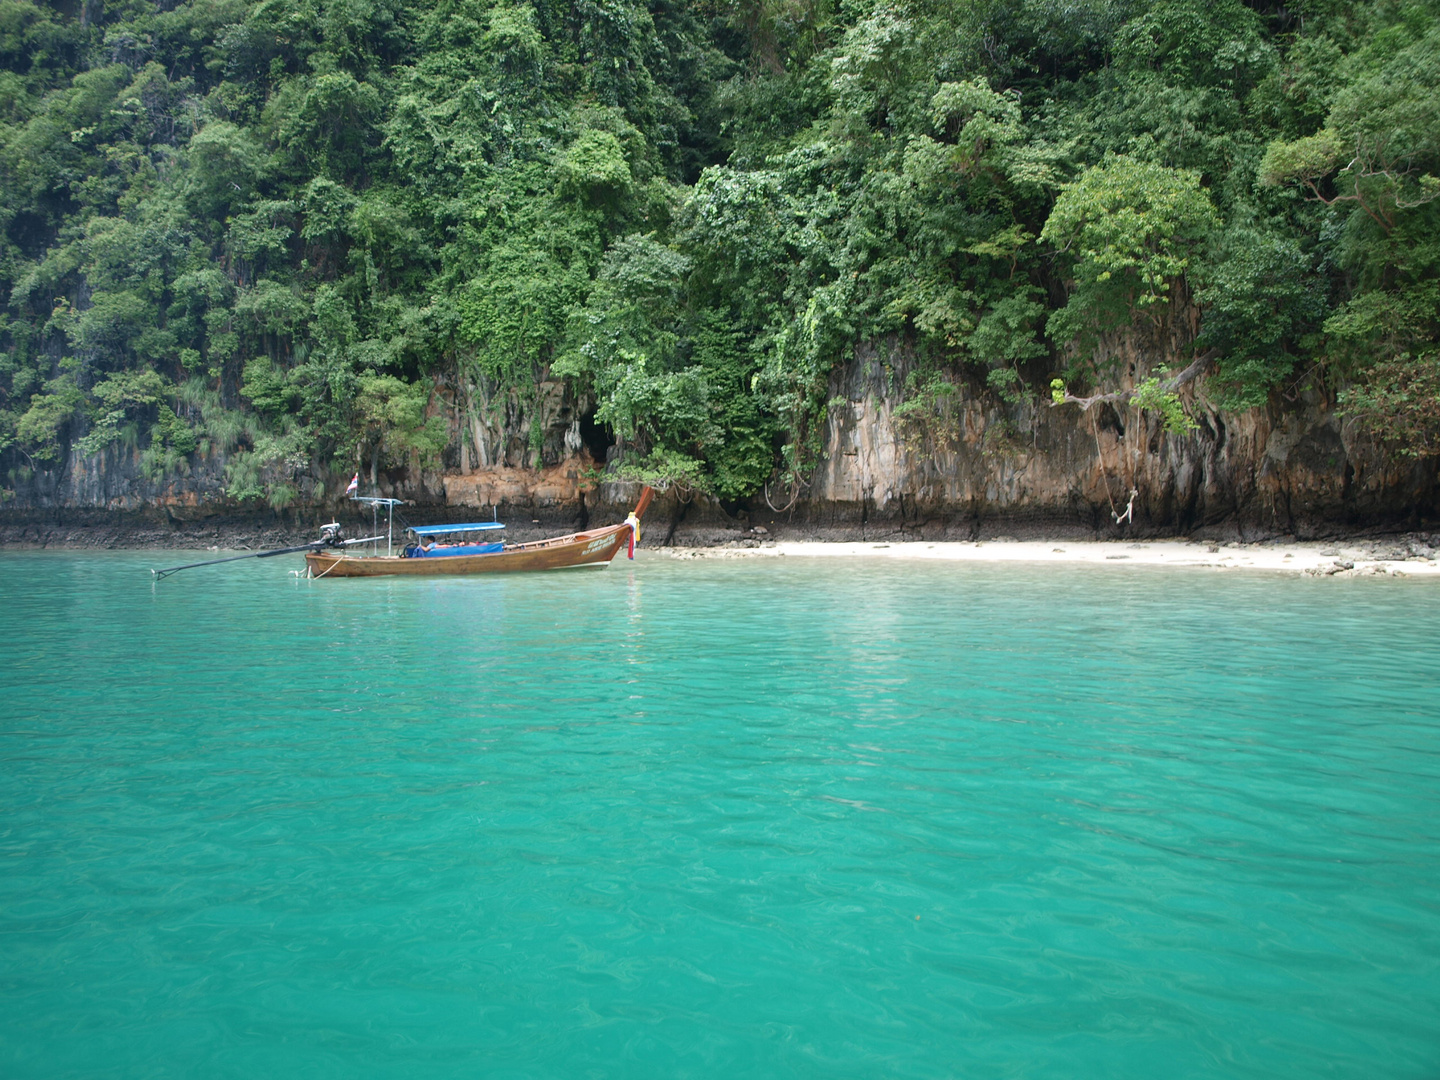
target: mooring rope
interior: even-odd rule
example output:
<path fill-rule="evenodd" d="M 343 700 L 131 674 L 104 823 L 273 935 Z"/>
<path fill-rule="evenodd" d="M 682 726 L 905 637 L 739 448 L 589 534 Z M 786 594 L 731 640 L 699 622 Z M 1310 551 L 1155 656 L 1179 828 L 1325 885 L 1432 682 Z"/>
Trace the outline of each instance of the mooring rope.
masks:
<path fill-rule="evenodd" d="M 338 565 L 339 558 L 337 557 L 333 559 L 330 567 L 320 574 L 317 575 L 312 572 L 311 576 L 312 580 L 317 580 L 324 577 Z"/>

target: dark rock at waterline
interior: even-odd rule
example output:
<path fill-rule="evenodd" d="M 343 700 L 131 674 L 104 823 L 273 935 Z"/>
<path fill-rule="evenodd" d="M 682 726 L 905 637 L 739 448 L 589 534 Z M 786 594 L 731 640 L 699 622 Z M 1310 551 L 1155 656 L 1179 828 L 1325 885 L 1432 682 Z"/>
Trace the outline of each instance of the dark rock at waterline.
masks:
<path fill-rule="evenodd" d="M 642 544 L 715 545 L 749 534 L 788 540 L 904 541 L 1187 537 L 1204 542 L 1326 539 L 1423 531 L 1440 522 L 1440 461 L 1389 457 L 1317 390 L 1240 413 L 1216 413 L 1197 395 L 1187 402 L 1198 428 L 1180 435 L 1163 432 L 1155 416 L 1121 406 L 1094 418 L 1071 405 L 1054 408 L 1036 396 L 1006 404 L 977 381 L 958 380 L 941 414 L 921 424 L 899 409 L 917 361 L 906 349 L 862 344 L 831 376 L 821 458 L 801 491 L 775 485 L 739 502 L 663 492 L 645 519 Z M 346 476 L 301 473 L 274 479 L 291 494 L 292 505 L 280 511 L 233 504 L 224 494 L 226 458 L 193 456 L 187 474 L 155 477 L 143 468 L 141 449 L 115 446 L 87 458 L 75 448 L 55 466 L 12 472 L 0 497 L 0 545 L 110 547 L 276 546 L 312 538 L 321 523 L 339 519 L 354 535 L 369 519 L 342 495 Z M 503 459 L 468 471 L 382 470 L 361 490 L 407 500 L 397 521 L 418 525 L 499 515 L 513 539 L 529 539 L 621 521 L 638 495 L 638 484 L 593 482 L 606 468 L 574 434 L 574 402 L 560 401 L 536 462 L 530 438 L 503 440 Z M 1141 370 L 1141 354 L 1172 365 L 1184 354 L 1185 341 L 1142 341 L 1133 335 L 1103 344 L 1121 370 Z M 472 460 L 459 452 L 469 434 L 455 425 L 447 461 Z"/>

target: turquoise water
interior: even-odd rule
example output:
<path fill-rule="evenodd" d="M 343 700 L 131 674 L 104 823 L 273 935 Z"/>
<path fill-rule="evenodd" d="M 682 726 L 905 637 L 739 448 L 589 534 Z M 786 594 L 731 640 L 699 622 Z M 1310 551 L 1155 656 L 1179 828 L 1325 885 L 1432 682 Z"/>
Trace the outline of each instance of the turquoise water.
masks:
<path fill-rule="evenodd" d="M 1430 1077 L 1440 1072 L 1440 587 L 1423 581 L 1321 580 L 1127 568 L 986 567 L 843 560 L 636 561 L 599 572 L 470 580 L 299 581 L 287 559 L 192 571 L 153 586 L 146 567 L 180 560 L 157 554 L 7 554 L 0 569 L 0 1076 L 28 1077 Z"/>

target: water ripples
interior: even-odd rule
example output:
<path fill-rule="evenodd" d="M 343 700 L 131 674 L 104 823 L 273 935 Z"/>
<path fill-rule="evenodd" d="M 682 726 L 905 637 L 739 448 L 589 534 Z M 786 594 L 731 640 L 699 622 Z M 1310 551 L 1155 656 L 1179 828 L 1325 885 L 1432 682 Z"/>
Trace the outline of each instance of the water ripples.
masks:
<path fill-rule="evenodd" d="M 150 586 L 143 556 L 38 553 L 0 560 L 0 630 L 11 647 L 0 673 L 0 995 L 0 1069 L 6 1076 L 618 1076 L 1093 1077 L 1432 1076 L 1440 1058 L 1440 716 L 1431 583 L 1316 581 L 1194 572 L 771 561 L 619 565 L 604 573 L 485 580 L 302 582 L 257 563 Z"/>

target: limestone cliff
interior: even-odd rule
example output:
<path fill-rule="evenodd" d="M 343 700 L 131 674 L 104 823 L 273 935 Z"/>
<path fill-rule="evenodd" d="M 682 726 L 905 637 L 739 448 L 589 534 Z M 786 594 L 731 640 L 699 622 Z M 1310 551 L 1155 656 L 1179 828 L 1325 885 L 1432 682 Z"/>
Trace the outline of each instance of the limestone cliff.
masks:
<path fill-rule="evenodd" d="M 1009 404 L 976 381 L 956 381 L 938 402 L 917 408 L 910 384 L 916 361 L 905 349 L 864 346 L 832 375 L 822 458 L 805 486 L 784 495 L 773 490 L 738 505 L 667 495 L 651 513 L 662 535 L 712 539 L 751 524 L 828 536 L 978 536 L 1003 531 L 1082 531 L 1108 535 L 1151 535 L 1203 529 L 1304 537 L 1372 527 L 1417 527 L 1440 517 L 1436 462 L 1388 458 L 1317 389 L 1243 413 L 1221 413 L 1204 404 L 1203 385 L 1187 387 L 1188 407 L 1200 427 L 1185 436 L 1164 433 L 1156 417 L 1119 403 L 1083 411 L 1072 405 L 1055 407 L 1033 395 Z M 549 390 L 542 433 L 490 429 L 478 435 L 462 409 L 437 394 L 436 409 L 453 418 L 449 470 L 379 472 L 377 492 L 414 501 L 412 521 L 445 517 L 445 506 L 494 507 L 523 534 L 585 525 L 622 514 L 636 493 L 632 484 L 594 483 L 602 467 L 580 433 L 582 406 L 557 384 Z M 290 477 L 298 498 L 284 513 L 232 504 L 224 495 L 224 459 L 195 457 L 184 476 L 149 477 L 138 450 L 115 447 L 88 459 L 72 449 L 63 464 L 31 473 L 0 513 L 6 538 L 42 541 L 58 524 L 107 527 L 123 539 L 127 519 L 158 530 L 184 535 L 246 522 L 268 535 L 299 533 L 344 508 L 337 484 L 300 465 Z"/>
<path fill-rule="evenodd" d="M 1001 521 L 1083 525 L 1102 533 L 1119 531 L 1135 490 L 1134 510 L 1122 524 L 1133 533 L 1177 532 L 1226 524 L 1269 532 L 1305 534 L 1376 525 L 1414 524 L 1437 515 L 1436 463 L 1387 457 L 1361 430 L 1337 413 L 1334 400 L 1313 389 L 1261 409 L 1223 414 L 1205 405 L 1202 386 L 1188 388 L 1188 406 L 1200 427 L 1186 436 L 1164 433 L 1157 416 L 1124 406 L 1104 405 L 1085 412 L 1075 405 L 1054 406 L 1034 398 L 1008 405 L 978 384 L 957 383 L 944 406 L 919 417 L 899 409 L 914 358 L 902 350 L 885 354 L 866 347 L 832 379 L 825 459 L 795 508 L 797 516 L 819 523 L 889 522 L 932 532 Z"/>

